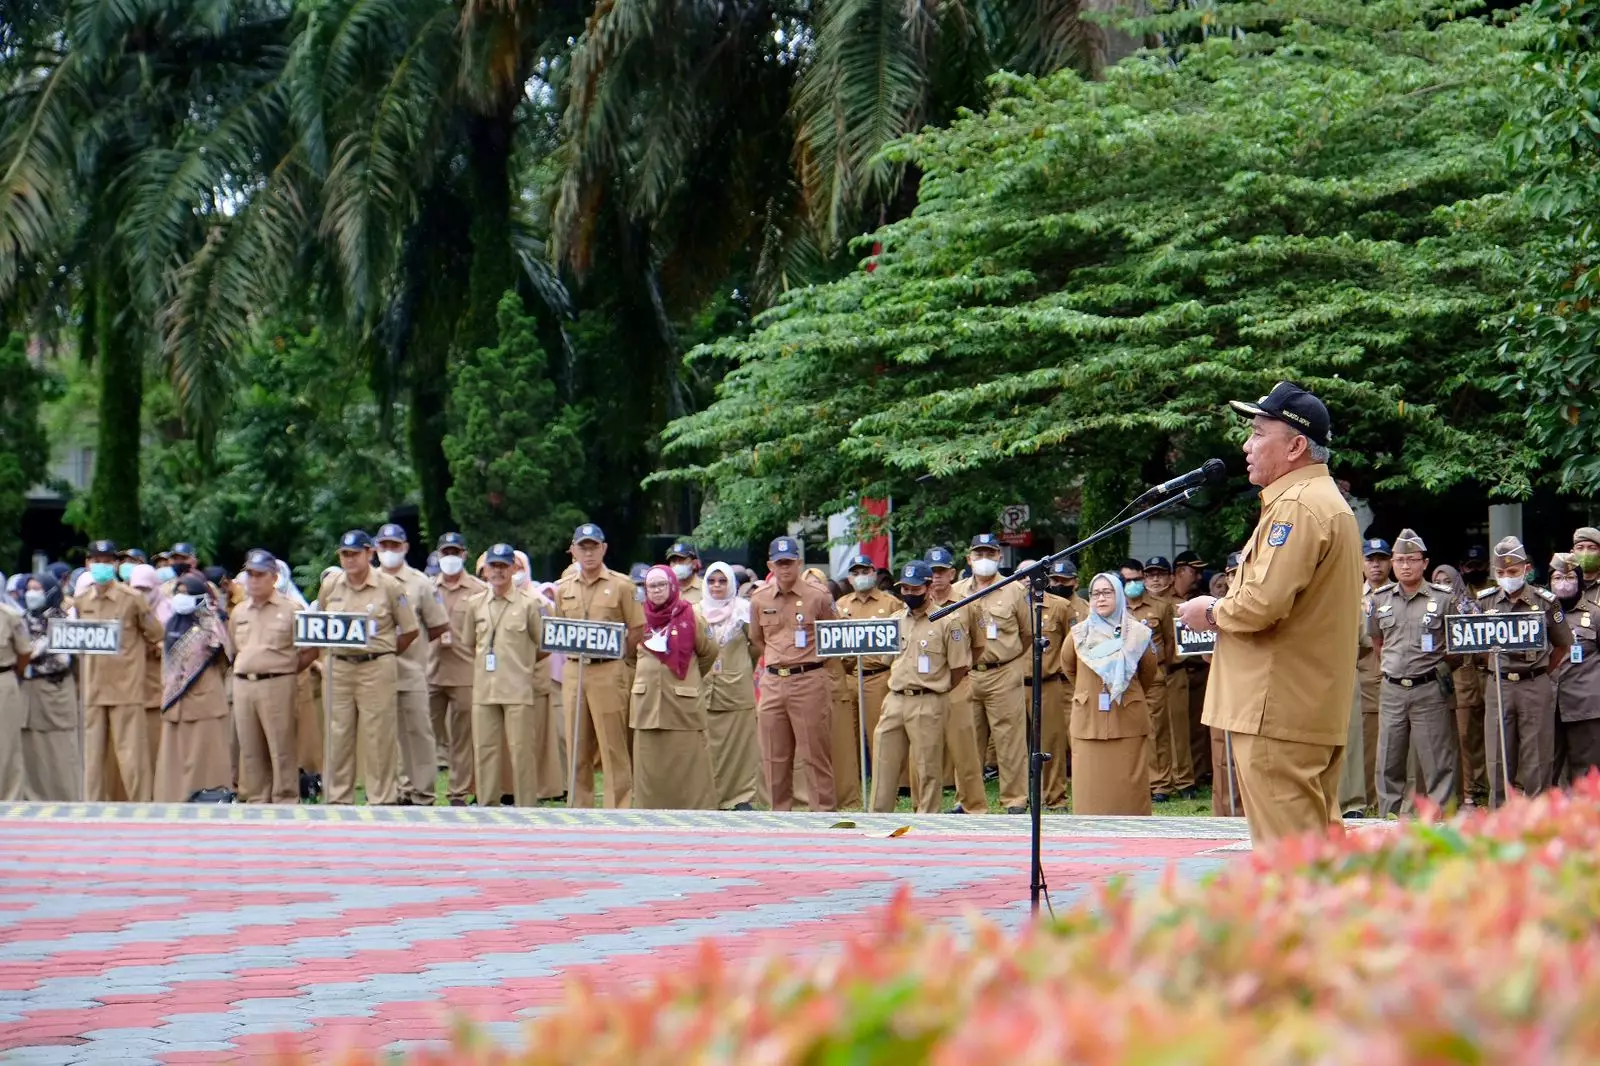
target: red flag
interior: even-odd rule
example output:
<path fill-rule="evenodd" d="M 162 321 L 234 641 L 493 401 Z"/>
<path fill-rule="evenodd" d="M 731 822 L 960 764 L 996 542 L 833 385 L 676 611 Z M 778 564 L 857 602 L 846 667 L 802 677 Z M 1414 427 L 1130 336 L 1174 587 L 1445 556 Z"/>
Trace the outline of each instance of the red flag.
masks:
<path fill-rule="evenodd" d="M 892 536 L 886 531 L 873 539 L 861 541 L 861 552 L 871 559 L 875 567 L 882 569 L 890 569 L 893 551 Z M 886 517 L 892 513 L 892 499 L 887 498 L 877 499 L 863 498 L 861 502 L 862 509 L 873 516 Z"/>

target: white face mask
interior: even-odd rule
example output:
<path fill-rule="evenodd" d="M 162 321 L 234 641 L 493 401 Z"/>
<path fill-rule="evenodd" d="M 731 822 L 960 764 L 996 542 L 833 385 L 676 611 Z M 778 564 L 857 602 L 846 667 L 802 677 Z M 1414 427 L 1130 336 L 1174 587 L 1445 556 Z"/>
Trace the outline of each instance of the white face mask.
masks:
<path fill-rule="evenodd" d="M 1525 584 L 1525 577 L 1501 577 L 1497 578 L 1497 582 L 1500 588 L 1508 594 L 1514 594 L 1522 589 Z"/>
<path fill-rule="evenodd" d="M 671 570 L 680 582 L 689 580 L 693 573 L 693 568 L 691 564 L 685 563 L 672 564 Z"/>
<path fill-rule="evenodd" d="M 853 575 L 850 580 L 853 588 L 858 592 L 867 592 L 877 587 L 877 579 L 875 574 L 862 574 L 860 575 Z"/>
<path fill-rule="evenodd" d="M 972 561 L 972 571 L 974 575 L 981 577 L 991 577 L 997 574 L 999 570 L 999 561 L 988 558 L 977 558 Z"/>
<path fill-rule="evenodd" d="M 46 600 L 46 594 L 43 590 L 30 589 L 25 591 L 24 598 L 28 610 L 37 611 L 44 607 Z"/>
<path fill-rule="evenodd" d="M 172 598 L 172 606 L 175 613 L 186 615 L 194 613 L 200 604 L 202 598 L 186 593 L 176 593 Z"/>
<path fill-rule="evenodd" d="M 380 551 L 378 555 L 381 566 L 386 569 L 397 569 L 405 563 L 405 556 L 403 552 L 384 551 Z"/>
<path fill-rule="evenodd" d="M 513 582 L 515 586 L 520 587 L 527 585 L 530 579 L 525 572 L 519 571 L 514 574 Z"/>
<path fill-rule="evenodd" d="M 464 568 L 464 559 L 459 556 L 440 556 L 438 563 L 440 570 L 443 574 L 453 576 L 461 573 Z"/>

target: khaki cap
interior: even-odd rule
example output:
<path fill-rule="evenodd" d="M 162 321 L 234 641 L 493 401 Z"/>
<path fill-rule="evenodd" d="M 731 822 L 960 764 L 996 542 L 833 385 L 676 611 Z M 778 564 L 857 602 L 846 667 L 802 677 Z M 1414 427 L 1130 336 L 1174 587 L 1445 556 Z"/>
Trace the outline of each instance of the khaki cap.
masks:
<path fill-rule="evenodd" d="M 1574 544 L 1580 541 L 1589 541 L 1600 545 L 1600 528 L 1589 526 L 1577 528 L 1573 535 L 1573 540 Z"/>
<path fill-rule="evenodd" d="M 1508 536 L 1496 543 L 1493 550 L 1493 556 L 1496 563 L 1513 561 L 1529 562 L 1527 552 L 1522 542 L 1515 536 Z"/>
<path fill-rule="evenodd" d="M 1424 542 L 1414 530 L 1407 528 L 1400 531 L 1393 544 L 1393 554 L 1410 553 L 1427 554 L 1427 548 Z"/>
<path fill-rule="evenodd" d="M 1574 573 L 1578 571 L 1578 566 L 1574 555 L 1570 553 L 1558 552 L 1553 555 L 1549 564 L 1552 572 L 1567 573 Z"/>

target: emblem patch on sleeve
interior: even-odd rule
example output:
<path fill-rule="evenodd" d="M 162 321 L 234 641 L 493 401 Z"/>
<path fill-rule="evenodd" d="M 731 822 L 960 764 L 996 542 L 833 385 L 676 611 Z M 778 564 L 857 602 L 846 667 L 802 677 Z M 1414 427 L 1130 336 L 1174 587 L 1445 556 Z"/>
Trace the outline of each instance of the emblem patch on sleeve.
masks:
<path fill-rule="evenodd" d="M 1292 530 L 1292 524 L 1279 522 L 1271 524 L 1267 542 L 1270 547 L 1281 547 L 1286 543 Z"/>

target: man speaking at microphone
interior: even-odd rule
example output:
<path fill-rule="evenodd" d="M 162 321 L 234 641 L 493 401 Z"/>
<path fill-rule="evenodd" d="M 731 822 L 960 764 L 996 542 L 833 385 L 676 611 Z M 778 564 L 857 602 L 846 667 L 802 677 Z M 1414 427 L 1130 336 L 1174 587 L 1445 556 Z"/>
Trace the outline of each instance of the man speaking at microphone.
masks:
<path fill-rule="evenodd" d="M 1251 483 L 1261 487 L 1262 516 L 1242 553 L 1239 573 L 1221 600 L 1206 595 L 1182 603 L 1177 616 L 1187 628 L 1218 633 L 1203 717 L 1205 725 L 1227 730 L 1252 840 L 1257 843 L 1310 831 L 1323 832 L 1339 819 L 1337 785 L 1354 693 L 1356 659 L 1362 618 L 1360 533 L 1352 511 L 1329 473 L 1330 414 L 1315 395 L 1287 381 L 1256 403 L 1232 401 L 1232 409 L 1253 421 L 1244 449 Z"/>

